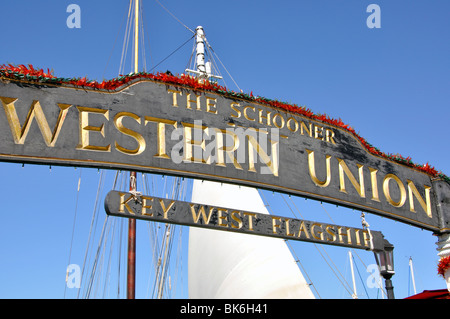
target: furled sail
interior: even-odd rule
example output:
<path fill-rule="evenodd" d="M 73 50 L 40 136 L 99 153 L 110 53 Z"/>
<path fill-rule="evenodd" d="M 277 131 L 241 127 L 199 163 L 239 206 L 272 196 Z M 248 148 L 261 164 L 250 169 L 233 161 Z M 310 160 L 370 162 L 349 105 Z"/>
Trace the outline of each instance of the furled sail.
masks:
<path fill-rule="evenodd" d="M 260 299 L 269 298 L 315 298 L 286 244 L 283 240 L 259 236 L 191 227 L 189 231 L 189 247 L 188 276 L 189 298 L 202 298 L 247 299 L 256 298 Z M 207 181 L 194 180 L 192 192 L 192 202 L 269 214 L 257 190 L 253 188 Z"/>

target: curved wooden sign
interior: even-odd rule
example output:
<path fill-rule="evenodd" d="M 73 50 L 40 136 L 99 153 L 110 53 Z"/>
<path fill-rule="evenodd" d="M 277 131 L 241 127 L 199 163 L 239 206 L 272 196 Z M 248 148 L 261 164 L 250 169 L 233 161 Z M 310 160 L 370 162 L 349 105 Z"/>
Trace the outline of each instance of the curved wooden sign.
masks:
<path fill-rule="evenodd" d="M 27 163 L 92 167 L 139 171 L 189 177 L 252 186 L 315 199 L 373 213 L 436 232 L 450 231 L 449 219 L 445 212 L 449 212 L 450 192 L 448 183 L 439 180 L 435 181 L 426 173 L 369 153 L 356 137 L 344 129 L 279 109 L 207 91 L 200 91 L 148 80 L 137 80 L 114 91 L 109 91 L 7 80 L 0 82 L 0 160 Z"/>

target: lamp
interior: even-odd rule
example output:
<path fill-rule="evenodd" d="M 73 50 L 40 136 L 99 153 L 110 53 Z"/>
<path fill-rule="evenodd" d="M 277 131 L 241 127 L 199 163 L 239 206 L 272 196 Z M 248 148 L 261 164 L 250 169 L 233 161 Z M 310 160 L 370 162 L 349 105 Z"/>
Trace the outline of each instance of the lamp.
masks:
<path fill-rule="evenodd" d="M 393 289 L 391 278 L 395 273 L 394 269 L 393 256 L 393 252 L 394 246 L 384 239 L 384 250 L 374 250 L 375 258 L 381 274 L 385 280 L 385 286 L 388 298 L 389 299 L 395 299 Z"/>

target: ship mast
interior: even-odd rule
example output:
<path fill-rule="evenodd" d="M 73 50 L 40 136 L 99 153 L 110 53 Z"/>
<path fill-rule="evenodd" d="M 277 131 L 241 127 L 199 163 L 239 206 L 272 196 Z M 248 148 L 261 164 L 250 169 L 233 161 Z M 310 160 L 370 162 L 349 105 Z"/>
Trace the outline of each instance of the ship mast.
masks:
<path fill-rule="evenodd" d="M 350 263 L 351 271 L 353 286 L 353 291 L 352 298 L 354 299 L 358 299 L 357 294 L 355 278 L 354 273 L 353 265 L 353 261 L 352 252 L 350 250 L 348 251 L 349 259 Z"/>
<path fill-rule="evenodd" d="M 127 299 L 135 299 L 135 287 L 136 265 L 136 219 L 132 218 L 128 218 L 128 243 L 127 266 Z M 139 3 L 140 0 L 134 0 L 135 4 L 135 21 L 134 44 L 134 73 L 138 73 L 138 62 L 139 24 L 139 10 L 140 12 Z M 136 193 L 136 172 L 131 170 L 130 175 L 130 180 L 129 185 L 131 193 Z"/>
<path fill-rule="evenodd" d="M 188 73 L 191 73 L 201 80 L 210 80 L 211 78 L 222 79 L 222 77 L 217 75 L 212 75 L 212 68 L 211 61 L 205 62 L 205 45 L 206 39 L 204 31 L 202 26 L 198 26 L 196 29 L 196 70 L 188 69 L 184 70 Z"/>
<path fill-rule="evenodd" d="M 413 261 L 411 256 L 409 259 L 409 266 L 412 280 L 413 286 L 414 295 L 415 294 L 417 294 L 415 282 L 415 280 L 413 266 Z"/>
<path fill-rule="evenodd" d="M 188 266 L 189 298 L 199 299 L 204 298 L 255 298 L 297 298 L 314 298 L 312 293 L 285 242 L 277 241 L 259 236 L 242 238 L 243 234 L 214 231 L 192 227 L 189 231 Z M 257 189 L 230 184 L 194 179 L 193 184 L 191 202 L 228 207 L 235 209 L 249 210 L 265 214 L 269 213 Z M 210 48 L 205 36 L 203 28 L 199 25 L 196 29 L 196 70 L 186 69 L 185 73 L 190 73 L 200 81 L 209 81 L 223 78 L 213 74 L 212 62 L 206 61 L 205 48 Z M 280 276 L 266 276 L 267 273 L 272 273 L 275 268 L 280 272 Z"/>

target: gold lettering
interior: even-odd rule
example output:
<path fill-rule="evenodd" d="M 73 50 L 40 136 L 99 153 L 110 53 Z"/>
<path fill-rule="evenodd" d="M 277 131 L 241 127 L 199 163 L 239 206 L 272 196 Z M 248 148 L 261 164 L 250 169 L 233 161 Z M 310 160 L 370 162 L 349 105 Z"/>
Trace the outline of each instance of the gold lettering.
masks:
<path fill-rule="evenodd" d="M 215 128 L 216 134 L 216 165 L 226 167 L 224 153 L 225 151 L 236 169 L 243 170 L 242 166 L 238 162 L 234 155 L 234 153 L 238 148 L 240 144 L 237 134 L 232 131 L 222 130 Z M 233 144 L 228 146 L 224 146 L 224 136 L 226 139 L 226 136 L 230 136 L 233 140 Z"/>
<path fill-rule="evenodd" d="M 335 132 L 330 129 L 327 128 L 326 131 L 326 141 L 332 143 L 332 144 L 336 144 L 334 140 Z"/>
<path fill-rule="evenodd" d="M 120 199 L 119 212 L 124 213 L 125 213 L 125 208 L 127 209 L 128 213 L 135 215 L 135 213 L 130 207 L 128 204 L 128 202 L 134 198 L 133 195 L 132 195 L 128 193 L 121 193 L 119 192 Z M 125 200 L 125 195 L 129 195 L 130 196 L 126 199 Z"/>
<path fill-rule="evenodd" d="M 295 118 L 291 117 L 287 120 L 287 121 L 286 125 L 288 129 L 292 132 L 296 132 L 297 131 L 299 126 L 298 122 Z M 292 120 L 294 123 L 294 128 L 292 128 L 290 123 L 291 123 Z"/>
<path fill-rule="evenodd" d="M 323 240 L 323 232 L 322 225 L 318 223 L 314 223 L 311 227 L 311 233 L 314 238 L 318 240 Z M 321 229 L 318 232 L 318 237 L 315 231 L 315 229 L 316 227 Z"/>
<path fill-rule="evenodd" d="M 325 181 L 320 181 L 317 177 L 315 168 L 315 164 L 314 151 L 311 151 L 307 149 L 306 150 L 308 154 L 308 163 L 310 176 L 312 180 L 317 186 L 322 187 L 326 187 L 330 184 L 331 178 L 331 170 L 330 166 L 331 157 L 330 155 L 326 155 L 326 177 Z"/>
<path fill-rule="evenodd" d="M 387 174 L 384 179 L 383 184 L 383 191 L 385 196 L 387 200 L 392 206 L 397 207 L 402 207 L 404 204 L 406 200 L 406 192 L 405 188 L 403 184 L 397 176 L 393 174 Z M 399 188 L 400 192 L 400 198 L 398 202 L 395 202 L 390 195 L 389 182 L 389 181 L 393 179 L 396 182 Z"/>
<path fill-rule="evenodd" d="M 355 229 L 355 233 L 356 243 L 357 245 L 361 245 L 360 235 L 360 231 L 359 229 Z"/>
<path fill-rule="evenodd" d="M 250 118 L 247 113 L 248 108 L 249 109 L 252 109 L 253 113 L 255 110 L 255 108 L 251 106 L 246 106 L 243 111 L 244 115 L 245 118 L 250 121 L 255 121 L 255 119 L 254 118 Z"/>
<path fill-rule="evenodd" d="M 280 224 L 277 224 L 281 222 L 281 218 L 280 217 L 276 217 L 272 216 L 272 230 L 275 235 L 277 232 L 277 228 L 280 228 Z"/>
<path fill-rule="evenodd" d="M 326 231 L 330 236 L 327 236 L 327 241 L 336 241 L 337 237 L 334 226 L 328 225 L 327 224 L 325 231 L 326 229 Z M 329 237 L 331 236 L 331 238 Z"/>
<path fill-rule="evenodd" d="M 256 217 L 256 214 L 252 213 L 244 212 L 244 216 L 248 216 L 249 225 L 249 229 L 247 230 L 253 231 L 253 218 Z"/>
<path fill-rule="evenodd" d="M 284 218 L 285 223 L 286 233 L 287 236 L 294 236 L 294 233 L 291 233 L 289 227 L 290 229 L 289 223 L 290 219 L 286 218 L 285 220 Z"/>
<path fill-rule="evenodd" d="M 377 173 L 379 171 L 370 167 L 369 167 L 369 169 L 371 177 L 372 196 L 372 200 L 380 202 L 378 191 Z"/>
<path fill-rule="evenodd" d="M 253 136 L 247 135 L 248 139 L 248 145 L 249 167 L 249 171 L 256 172 L 255 165 L 255 158 L 253 150 L 256 150 L 256 152 L 264 163 L 268 166 L 274 176 L 278 176 L 278 151 L 277 153 L 278 142 L 270 140 L 271 146 L 271 156 L 270 158 Z"/>
<path fill-rule="evenodd" d="M 217 104 L 217 99 L 215 98 L 210 97 L 206 97 L 206 111 L 210 113 L 217 114 L 217 108 L 216 110 Z"/>
<path fill-rule="evenodd" d="M 147 201 L 151 201 L 149 202 L 153 203 L 153 197 L 143 196 L 141 196 L 142 204 L 142 209 L 141 214 L 144 215 L 149 216 L 153 216 L 153 212 L 149 213 L 147 213 L 147 209 L 152 210 L 152 205 L 147 205 Z"/>
<path fill-rule="evenodd" d="M 348 244 L 352 244 L 352 239 L 351 232 L 352 228 L 347 228 Z"/>
<path fill-rule="evenodd" d="M 169 89 L 168 90 L 169 94 L 172 93 L 173 100 L 172 105 L 174 107 L 178 107 L 177 100 L 177 95 L 178 93 L 181 97 L 182 96 L 182 92 L 180 91 Z"/>
<path fill-rule="evenodd" d="M 300 122 L 301 135 L 304 135 L 304 130 L 307 131 L 308 134 L 311 138 L 312 136 L 313 131 L 312 128 L 312 123 L 309 124 L 309 130 L 306 126 L 304 122 Z"/>
<path fill-rule="evenodd" d="M 192 100 L 191 97 L 192 94 L 188 93 L 190 94 L 187 94 L 187 101 L 186 108 L 188 109 L 192 109 L 191 107 L 191 103 L 195 103 L 196 107 L 197 110 L 201 110 L 200 99 L 201 95 L 193 94 L 197 98 L 194 100 Z"/>
<path fill-rule="evenodd" d="M 414 206 L 414 200 L 413 195 L 414 195 L 423 209 L 427 215 L 428 217 L 432 218 L 431 206 L 430 197 L 430 189 L 432 189 L 428 186 L 424 185 L 425 195 L 425 202 L 423 199 L 415 186 L 412 181 L 408 180 L 407 181 L 408 190 L 410 206 L 410 211 L 415 213 L 416 212 Z"/>
<path fill-rule="evenodd" d="M 228 227 L 227 220 L 227 216 L 223 216 L 222 213 L 226 214 L 228 211 L 229 210 L 218 208 L 217 207 L 218 221 L 218 226 L 227 227 Z"/>
<path fill-rule="evenodd" d="M 272 112 L 264 108 L 257 108 L 251 105 L 245 105 L 241 110 L 241 105 L 236 102 L 231 102 L 230 105 L 231 110 L 230 114 L 230 118 L 240 118 L 242 114 L 244 118 L 249 121 L 254 122 L 270 127 L 272 125 L 279 129 L 283 129 L 285 127 L 292 132 L 296 132 L 300 129 L 301 135 L 306 135 L 312 138 L 318 139 L 336 145 L 335 137 L 335 133 L 332 129 L 311 123 L 299 121 L 294 117 L 284 113 L 278 113 Z M 234 126 L 236 125 L 231 121 L 227 125 Z"/>
<path fill-rule="evenodd" d="M 368 231 L 366 230 L 364 230 L 363 233 L 364 242 L 364 246 L 369 247 L 371 247 L 370 243 L 371 241 L 371 237 Z"/>
<path fill-rule="evenodd" d="M 323 134 L 323 127 L 315 125 L 314 130 L 314 138 L 317 139 L 322 140 L 324 139 Z"/>
<path fill-rule="evenodd" d="M 303 220 L 300 225 L 299 230 L 297 237 L 300 238 L 303 231 L 305 235 L 309 240 L 310 236 L 308 232 L 307 228 Z"/>
<path fill-rule="evenodd" d="M 242 228 L 243 224 L 241 217 L 241 212 L 236 210 L 231 212 L 231 219 L 238 223 L 237 224 L 237 226 L 235 223 L 231 223 L 230 226 L 233 228 L 238 229 Z"/>
<path fill-rule="evenodd" d="M 266 119 L 266 124 L 267 126 L 271 126 L 270 122 L 271 112 L 267 112 L 267 116 L 264 116 L 263 114 L 264 110 L 260 109 L 259 110 L 259 122 L 260 124 L 264 124 L 263 121 L 263 119 Z"/>
<path fill-rule="evenodd" d="M 351 238 L 349 230 L 347 227 L 342 227 L 338 226 L 338 230 L 339 240 L 340 243 L 344 243 L 343 236 L 347 238 L 347 243 L 350 244 L 352 243 Z M 346 232 L 342 232 L 343 229 L 347 231 Z"/>
<path fill-rule="evenodd" d="M 274 126 L 278 128 L 279 129 L 283 128 L 285 124 L 285 120 L 284 119 L 281 115 L 277 113 L 278 114 L 275 114 L 272 121 L 273 121 Z M 278 117 L 281 121 L 281 122 L 279 125 L 277 122 Z"/>
<path fill-rule="evenodd" d="M 168 219 L 168 211 L 171 209 L 175 202 L 173 199 L 170 203 L 167 207 L 167 209 L 164 203 L 163 199 L 159 199 L 160 204 L 163 211 L 164 219 Z"/>
<path fill-rule="evenodd" d="M 233 102 L 230 104 L 230 108 L 234 111 L 236 112 L 236 114 L 230 113 L 231 117 L 238 118 L 241 116 L 241 111 L 236 108 L 236 107 L 240 107 L 240 104 L 238 103 Z"/>
<path fill-rule="evenodd" d="M 162 119 L 153 117 L 145 116 L 145 125 L 149 122 L 157 123 L 157 134 L 158 138 L 157 147 L 158 150 L 154 157 L 161 158 L 169 159 L 170 158 L 166 153 L 165 125 L 167 124 L 171 125 L 175 128 L 177 128 L 177 122 L 172 120 Z"/>
<path fill-rule="evenodd" d="M 90 145 L 89 132 L 99 132 L 105 138 L 104 129 L 104 123 L 100 126 L 93 126 L 89 125 L 89 113 L 99 114 L 103 115 L 109 121 L 109 112 L 110 111 L 96 108 L 83 107 L 79 106 L 77 108 L 79 111 L 79 143 L 76 149 L 82 150 L 86 150 L 103 151 L 110 152 L 110 145 L 104 146 L 100 146 Z"/>
<path fill-rule="evenodd" d="M 16 98 L 0 97 L 14 140 L 15 144 L 24 144 L 34 118 L 36 118 L 37 123 L 45 142 L 47 146 L 54 147 L 69 109 L 73 105 L 65 104 L 57 104 L 60 110 L 56 124 L 52 132 L 49 126 L 40 104 L 37 100 L 33 101 L 25 120 L 23 127 L 20 124 L 14 104 L 17 100 Z"/>
<path fill-rule="evenodd" d="M 195 124 L 186 123 L 182 123 L 184 130 L 184 156 L 182 160 L 192 162 L 211 164 L 211 158 L 203 159 L 203 151 L 205 151 L 205 141 L 203 137 L 203 132 L 208 133 L 208 127 Z M 193 150 L 193 146 L 199 146 L 201 149 L 200 154 L 200 158 L 196 158 L 193 153 L 198 153 Z M 197 135 L 201 135 L 199 140 L 195 139 L 195 137 L 200 137 Z M 193 135 L 192 129 L 194 129 L 194 133 Z"/>
<path fill-rule="evenodd" d="M 114 124 L 117 129 L 122 133 L 126 135 L 130 136 L 136 140 L 138 144 L 137 148 L 130 150 L 125 148 L 121 146 L 115 140 L 115 146 L 117 150 L 125 154 L 130 155 L 138 155 L 142 153 L 146 148 L 146 144 L 145 140 L 142 135 L 125 127 L 122 122 L 124 117 L 130 117 L 137 121 L 141 125 L 141 121 L 140 117 L 133 113 L 127 112 L 119 112 L 114 118 Z"/>
<path fill-rule="evenodd" d="M 363 166 L 359 164 L 355 164 L 358 166 L 359 177 L 360 183 L 358 183 L 346 164 L 342 159 L 337 158 L 339 165 L 340 188 L 341 193 L 342 192 L 347 193 L 345 185 L 345 181 L 344 174 L 345 173 L 356 190 L 360 196 L 360 197 L 365 198 L 364 178 L 363 171 Z"/>
<path fill-rule="evenodd" d="M 215 207 L 211 207 L 209 210 L 208 218 L 206 215 L 205 211 L 205 207 L 202 205 L 196 205 L 198 206 L 197 210 L 201 212 L 197 213 L 195 209 L 196 204 L 190 204 L 191 212 L 193 219 L 193 220 L 195 223 L 199 223 L 200 217 L 202 217 L 203 223 L 201 224 L 209 224 L 214 208 Z"/>

